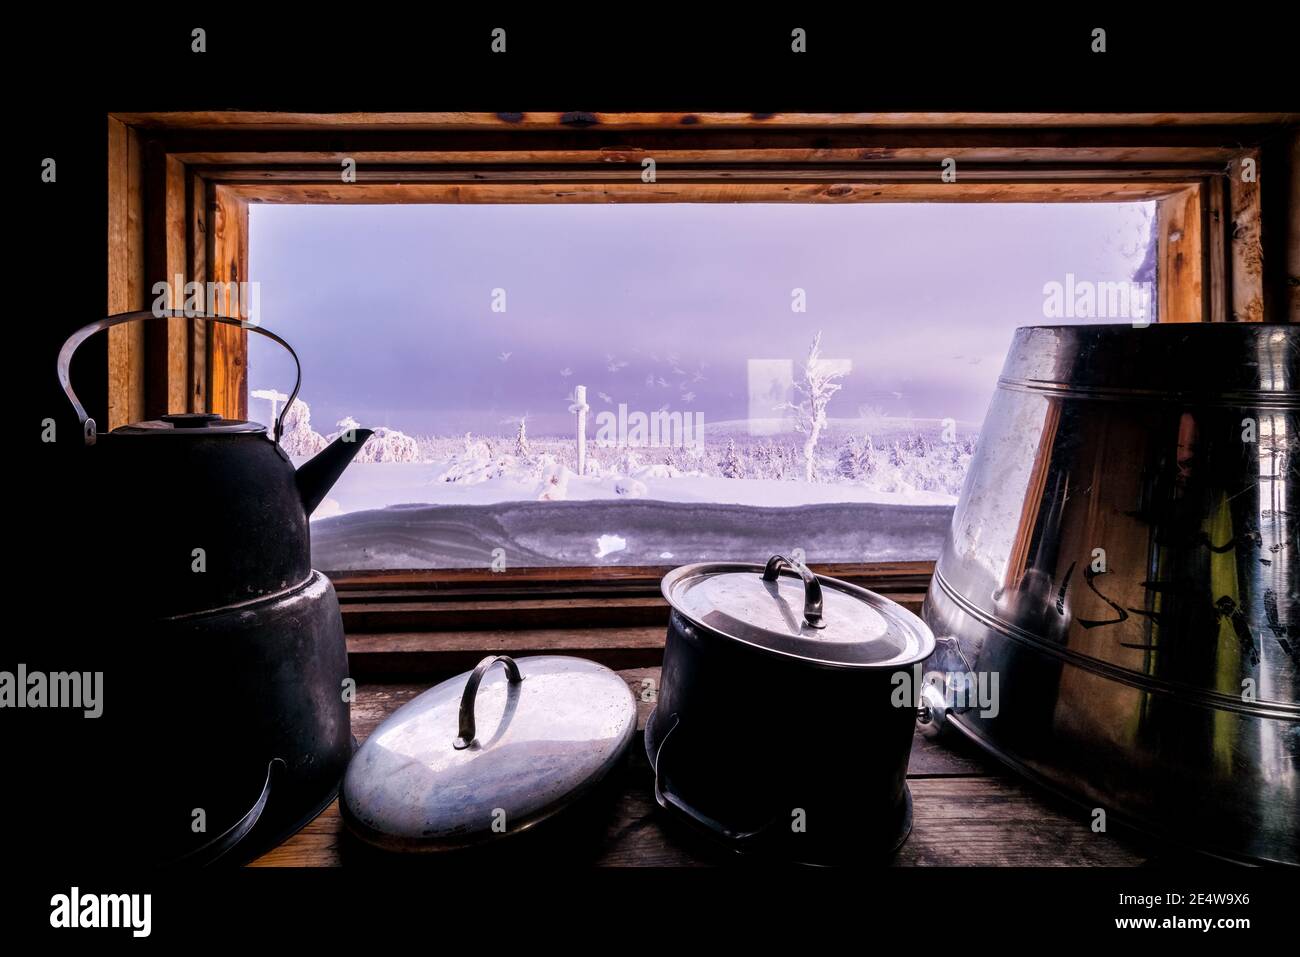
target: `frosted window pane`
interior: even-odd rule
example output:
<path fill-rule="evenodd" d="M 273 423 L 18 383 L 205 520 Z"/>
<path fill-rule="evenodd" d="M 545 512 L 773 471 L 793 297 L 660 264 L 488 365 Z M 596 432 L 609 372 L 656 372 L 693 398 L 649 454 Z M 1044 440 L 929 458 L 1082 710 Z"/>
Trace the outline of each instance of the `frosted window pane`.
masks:
<path fill-rule="evenodd" d="M 313 562 L 324 569 L 525 566 L 556 564 L 670 564 L 706 559 L 764 560 L 770 552 L 802 549 L 810 561 L 862 562 L 935 558 L 948 526 L 1012 332 L 1018 325 L 1130 320 L 1105 314 L 1107 296 L 1074 297 L 1087 284 L 1153 282 L 1152 203 L 1123 204 L 743 204 L 359 206 L 254 205 L 250 211 L 251 279 L 259 285 L 260 318 L 297 348 L 304 366 L 303 403 L 292 410 L 285 448 L 300 462 L 340 430 L 359 424 L 379 431 L 313 517 Z M 250 414 L 267 422 L 293 378 L 285 356 L 256 339 L 250 342 Z M 808 371 L 809 348 L 820 332 L 820 352 Z M 579 472 L 579 411 L 586 439 Z"/>

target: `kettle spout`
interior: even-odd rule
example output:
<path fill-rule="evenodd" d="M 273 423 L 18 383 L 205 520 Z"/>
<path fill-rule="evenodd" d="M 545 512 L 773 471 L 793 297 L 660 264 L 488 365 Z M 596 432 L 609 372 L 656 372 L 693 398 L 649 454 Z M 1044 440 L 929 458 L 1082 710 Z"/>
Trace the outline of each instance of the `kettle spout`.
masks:
<path fill-rule="evenodd" d="M 372 430 L 357 428 L 345 432 L 314 457 L 301 465 L 296 471 L 295 480 L 305 512 L 309 517 L 336 482 L 353 458 L 372 434 Z"/>

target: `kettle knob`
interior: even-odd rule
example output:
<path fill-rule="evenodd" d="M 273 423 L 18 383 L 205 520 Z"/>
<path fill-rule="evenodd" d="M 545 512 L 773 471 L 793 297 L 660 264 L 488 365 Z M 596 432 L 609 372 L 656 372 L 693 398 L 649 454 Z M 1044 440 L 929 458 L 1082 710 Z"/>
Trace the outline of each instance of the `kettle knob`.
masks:
<path fill-rule="evenodd" d="M 215 413 L 177 413 L 161 415 L 161 420 L 170 424 L 177 429 L 201 429 L 222 420 L 222 416 Z"/>

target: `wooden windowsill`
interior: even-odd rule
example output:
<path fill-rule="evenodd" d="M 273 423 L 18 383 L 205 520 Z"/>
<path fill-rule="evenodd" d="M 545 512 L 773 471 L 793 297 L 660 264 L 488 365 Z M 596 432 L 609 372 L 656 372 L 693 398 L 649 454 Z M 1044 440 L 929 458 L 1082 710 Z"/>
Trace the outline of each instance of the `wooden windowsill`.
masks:
<path fill-rule="evenodd" d="M 1018 780 L 959 739 L 933 739 L 914 737 L 908 777 L 914 803 L 914 831 L 891 862 L 897 865 L 1137 866 L 1171 853 L 1136 838 L 1093 833 L 1086 813 Z M 667 820 L 652 798 L 653 775 L 644 750 L 642 733 L 660 677 L 657 665 L 619 669 L 638 701 L 638 731 L 626 760 L 608 784 L 606 795 L 578 820 L 549 823 L 515 845 L 490 849 L 492 863 L 543 863 L 547 866 L 744 866 L 748 862 Z M 336 801 L 300 832 L 253 862 L 253 866 L 379 867 L 414 863 L 418 866 L 462 866 L 486 859 L 474 851 L 412 859 L 381 854 L 362 845 L 345 832 Z M 352 709 L 353 734 L 363 741 L 385 717 L 434 683 L 424 678 L 418 682 L 362 683 Z M 755 719 L 761 721 L 764 702 L 761 696 L 755 698 Z M 605 640 L 613 647 L 621 636 L 610 633 Z"/>
<path fill-rule="evenodd" d="M 416 675 L 441 679 L 469 669 L 487 654 L 563 654 L 589 658 L 617 669 L 657 665 L 661 658 L 670 608 L 660 592 L 660 581 L 668 567 L 526 569 L 507 576 L 476 569 L 423 572 L 380 572 L 332 576 L 340 601 L 353 676 L 364 681 Z M 814 565 L 814 570 L 873 590 L 918 615 L 934 566 L 930 562 L 869 565 Z"/>

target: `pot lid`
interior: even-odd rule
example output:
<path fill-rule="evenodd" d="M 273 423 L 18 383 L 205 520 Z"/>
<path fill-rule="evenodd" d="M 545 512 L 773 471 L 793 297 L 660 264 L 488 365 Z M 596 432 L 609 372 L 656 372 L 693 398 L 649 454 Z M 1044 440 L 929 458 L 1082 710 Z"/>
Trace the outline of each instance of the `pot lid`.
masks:
<path fill-rule="evenodd" d="M 524 657 L 490 656 L 474 669 L 425 691 L 383 721 L 355 753 L 343 780 L 341 804 L 346 822 L 361 839 L 390 850 L 447 850 L 495 840 L 520 832 L 567 806 L 601 780 L 615 765 L 634 736 L 637 705 L 625 681 L 607 667 L 583 659 L 557 656 Z"/>
<path fill-rule="evenodd" d="M 758 648 L 822 665 L 883 668 L 909 667 L 931 655 L 935 641 L 928 627 L 914 614 L 885 597 L 837 579 L 814 575 L 805 565 L 774 555 L 765 566 L 739 563 L 702 563 L 675 568 L 663 579 L 662 592 L 671 606 L 697 627 Z"/>
<path fill-rule="evenodd" d="M 163 415 L 158 419 L 128 424 L 113 430 L 110 435 L 175 435 L 200 436 L 216 434 L 230 434 L 265 433 L 267 427 L 257 422 L 224 418 L 216 413 L 180 413 Z"/>

